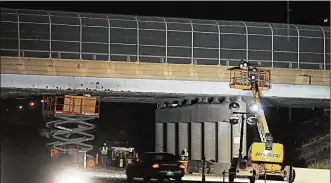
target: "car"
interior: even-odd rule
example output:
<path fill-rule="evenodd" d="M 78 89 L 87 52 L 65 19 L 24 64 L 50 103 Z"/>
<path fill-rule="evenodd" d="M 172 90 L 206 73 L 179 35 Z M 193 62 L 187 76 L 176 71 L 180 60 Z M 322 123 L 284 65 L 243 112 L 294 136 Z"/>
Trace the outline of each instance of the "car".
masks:
<path fill-rule="evenodd" d="M 135 178 L 143 178 L 145 182 L 146 182 L 153 178 L 157 179 L 162 182 L 164 179 L 171 179 L 169 178 L 175 179 L 176 182 L 180 182 L 184 175 L 185 165 L 179 162 L 178 158 L 174 154 L 163 152 L 147 152 L 142 154 L 142 155 L 138 160 L 134 160 L 128 165 L 126 169 L 126 173 L 128 181 L 132 181 Z"/>

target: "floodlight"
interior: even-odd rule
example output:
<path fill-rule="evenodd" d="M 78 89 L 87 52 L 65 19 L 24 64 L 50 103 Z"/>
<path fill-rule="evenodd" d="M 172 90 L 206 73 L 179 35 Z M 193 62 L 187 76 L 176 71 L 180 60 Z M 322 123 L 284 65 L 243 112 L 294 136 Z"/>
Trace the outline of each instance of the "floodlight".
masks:
<path fill-rule="evenodd" d="M 255 116 L 249 116 L 247 119 L 247 124 L 252 126 L 257 124 L 258 120 Z"/>
<path fill-rule="evenodd" d="M 249 108 L 251 112 L 258 112 L 259 111 L 259 107 L 258 103 L 254 103 L 250 104 Z"/>
<path fill-rule="evenodd" d="M 233 102 L 229 104 L 229 109 L 233 111 L 235 111 L 239 109 L 240 107 L 240 106 L 237 102 Z"/>
<path fill-rule="evenodd" d="M 230 121 L 230 124 L 234 125 L 238 124 L 240 120 L 239 117 L 233 116 L 231 117 L 229 123 Z"/>

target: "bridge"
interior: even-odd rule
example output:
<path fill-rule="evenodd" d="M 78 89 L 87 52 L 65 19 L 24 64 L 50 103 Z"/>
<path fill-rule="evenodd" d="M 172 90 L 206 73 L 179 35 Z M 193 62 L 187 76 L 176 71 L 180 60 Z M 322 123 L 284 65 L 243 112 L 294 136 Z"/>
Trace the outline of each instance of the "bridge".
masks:
<path fill-rule="evenodd" d="M 291 25 L 267 23 L 187 19 L 96 14 L 29 10 L 1 9 L 2 41 L 1 51 L 2 59 L 2 88 L 14 88 L 54 89 L 67 90 L 72 89 L 83 90 L 112 91 L 110 96 L 104 98 L 109 101 L 123 100 L 123 92 L 132 95 L 130 99 L 136 102 L 159 102 L 159 97 L 154 100 L 150 95 L 166 98 L 206 96 L 231 95 L 250 95 L 250 93 L 230 90 L 228 86 L 229 73 L 225 70 L 231 66 L 237 66 L 240 60 L 244 59 L 253 64 L 270 68 L 272 72 L 272 89 L 268 92 L 264 93 L 264 97 L 270 98 L 272 104 L 282 104 L 281 100 L 285 98 L 288 102 L 297 98 L 306 98 L 314 104 L 321 104 L 321 99 L 329 99 L 330 35 L 330 27 L 325 27 L 302 25 Z M 19 90 L 15 89 L 15 92 L 6 92 L 1 95 L 17 94 Z M 38 82 L 33 81 L 38 76 Z M 49 84 L 50 77 L 53 84 Z M 99 85 L 90 83 L 103 83 Z M 302 105 L 297 103 L 293 105 Z"/>
<path fill-rule="evenodd" d="M 156 150 L 177 153 L 182 146 L 188 146 L 192 152 L 191 159 L 200 159 L 204 156 L 227 165 L 234 154 L 239 153 L 237 140 L 239 133 L 227 122 L 228 114 L 226 104 L 231 100 L 239 100 L 244 106 L 251 98 L 251 92 L 230 90 L 228 67 L 235 66 L 243 59 L 252 64 L 261 66 L 271 70 L 271 89 L 263 94 L 263 102 L 264 106 L 317 107 L 329 108 L 330 83 L 330 27 L 249 22 L 238 22 L 211 20 L 201 20 L 153 17 L 139 17 L 133 16 L 26 10 L 1 9 L 2 42 L 1 47 L 1 79 L 2 97 L 20 96 L 38 94 L 90 93 L 100 95 L 104 102 L 127 102 L 158 103 L 159 107 L 156 111 Z M 178 107 L 172 107 L 173 103 Z"/>

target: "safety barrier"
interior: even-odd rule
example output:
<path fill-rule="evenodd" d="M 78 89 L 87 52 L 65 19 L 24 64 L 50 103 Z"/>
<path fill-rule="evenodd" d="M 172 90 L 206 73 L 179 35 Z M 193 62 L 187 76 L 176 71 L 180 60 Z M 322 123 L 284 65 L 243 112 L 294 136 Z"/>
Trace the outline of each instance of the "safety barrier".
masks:
<path fill-rule="evenodd" d="M 329 183 L 330 181 L 330 170 L 326 169 L 316 169 L 298 168 L 294 168 L 296 173 L 295 183 Z"/>

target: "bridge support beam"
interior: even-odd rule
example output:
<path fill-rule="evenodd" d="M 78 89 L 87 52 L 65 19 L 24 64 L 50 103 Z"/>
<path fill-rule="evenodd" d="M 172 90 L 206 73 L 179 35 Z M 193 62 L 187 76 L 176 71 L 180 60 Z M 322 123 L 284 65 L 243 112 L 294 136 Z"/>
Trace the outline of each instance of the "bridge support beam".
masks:
<path fill-rule="evenodd" d="M 217 146 L 216 142 L 217 134 L 216 135 L 217 129 L 216 131 L 217 123 L 215 122 L 204 122 L 203 124 L 204 128 L 203 129 L 204 133 L 203 136 L 204 134 L 203 140 L 204 138 L 204 155 L 207 161 L 208 160 L 216 160 L 216 150 Z"/>
<path fill-rule="evenodd" d="M 163 152 L 164 150 L 164 133 L 163 135 L 164 129 L 164 124 L 162 123 L 156 123 L 155 126 L 155 151 L 158 152 Z"/>
<path fill-rule="evenodd" d="M 202 123 L 191 123 L 191 145 L 189 151 L 191 154 L 191 159 L 194 160 L 201 160 L 202 158 Z"/>
<path fill-rule="evenodd" d="M 231 139 L 232 132 L 231 131 L 231 124 L 228 122 L 218 122 L 217 125 L 217 157 L 216 161 L 219 162 L 220 166 L 220 168 L 223 172 L 223 170 L 228 171 L 229 167 L 230 169 L 230 164 L 229 159 L 233 158 L 232 157 L 232 152 L 229 153 L 229 149 L 231 149 L 232 145 L 232 141 L 228 139 Z"/>
<path fill-rule="evenodd" d="M 167 152 L 171 153 L 176 154 L 176 135 L 175 137 L 176 133 L 176 124 L 174 123 L 166 123 L 167 127 Z"/>

